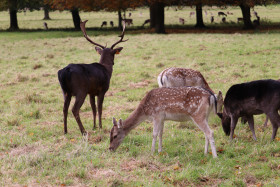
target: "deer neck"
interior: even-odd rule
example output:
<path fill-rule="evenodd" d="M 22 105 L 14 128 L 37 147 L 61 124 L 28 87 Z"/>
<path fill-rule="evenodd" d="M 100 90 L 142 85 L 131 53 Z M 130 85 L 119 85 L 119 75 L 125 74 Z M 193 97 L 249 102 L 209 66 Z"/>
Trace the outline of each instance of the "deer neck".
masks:
<path fill-rule="evenodd" d="M 138 108 L 134 110 L 132 114 L 125 120 L 124 119 L 123 125 L 123 129 L 125 133 L 126 136 L 131 130 L 135 128 L 142 122 L 146 119 L 147 119 L 147 117 L 144 112 L 142 106 L 140 106 L 142 105 L 138 106 Z"/>
<path fill-rule="evenodd" d="M 111 59 L 107 57 L 102 55 L 99 62 L 101 64 L 105 67 L 110 77 L 111 77 L 113 70 L 114 59 Z"/>

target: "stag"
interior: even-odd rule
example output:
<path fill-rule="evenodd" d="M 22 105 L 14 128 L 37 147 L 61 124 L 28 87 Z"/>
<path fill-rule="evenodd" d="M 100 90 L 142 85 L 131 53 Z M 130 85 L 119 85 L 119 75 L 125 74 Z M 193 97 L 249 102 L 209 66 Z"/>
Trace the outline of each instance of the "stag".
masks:
<path fill-rule="evenodd" d="M 128 40 L 123 40 L 124 36 L 125 28 L 125 24 L 123 21 L 123 30 L 119 40 L 113 44 L 110 48 L 108 48 L 93 41 L 89 38 L 86 32 L 85 25 L 87 20 L 80 23 L 80 26 L 85 38 L 92 44 L 96 46 L 95 49 L 101 56 L 99 63 L 85 64 L 70 64 L 64 68 L 58 71 L 58 77 L 63 94 L 64 98 L 64 105 L 63 109 L 64 117 L 64 133 L 67 134 L 67 118 L 69 105 L 71 100 L 72 96 L 76 97 L 72 112 L 79 126 L 81 133 L 84 134 L 86 133 L 79 116 L 79 111 L 84 102 L 85 99 L 88 94 L 90 95 L 90 102 L 93 114 L 93 128 L 96 128 L 96 113 L 95 97 L 97 97 L 98 112 L 99 122 L 99 127 L 102 128 L 102 122 L 101 118 L 102 114 L 102 106 L 104 99 L 105 94 L 109 88 L 111 76 L 112 76 L 114 61 L 115 54 L 119 54 L 123 47 L 113 48 L 118 44 Z"/>

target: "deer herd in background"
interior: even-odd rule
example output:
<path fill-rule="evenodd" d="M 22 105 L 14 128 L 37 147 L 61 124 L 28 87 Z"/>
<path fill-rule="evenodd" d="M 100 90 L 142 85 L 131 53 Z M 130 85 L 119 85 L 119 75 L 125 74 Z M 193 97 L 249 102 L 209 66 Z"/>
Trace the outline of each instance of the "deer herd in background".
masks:
<path fill-rule="evenodd" d="M 227 23 L 226 19 L 228 15 L 233 15 L 233 13 L 228 11 L 226 13 L 221 11 L 220 10 L 217 14 L 219 18 L 223 24 L 224 23 Z M 253 20 L 253 24 L 256 26 L 259 26 L 260 24 L 260 18 L 255 10 L 253 10 L 253 15 L 254 15 L 256 19 Z M 133 19 L 128 19 L 124 18 L 123 20 L 127 26 L 133 25 Z M 215 22 L 215 17 L 212 12 L 209 12 L 210 16 L 210 20 L 212 24 L 213 23 Z M 183 25 L 184 25 L 186 21 L 184 18 L 180 17 L 179 18 L 179 23 Z M 142 25 L 143 28 L 146 24 L 150 23 L 150 19 L 146 19 Z M 243 22 L 243 18 L 242 17 L 238 17 L 237 19 L 237 23 L 242 22 Z M 107 21 L 103 21 L 101 25 L 101 28 L 105 26 L 107 26 Z M 189 17 L 190 18 L 195 15 L 195 12 L 190 12 Z M 110 21 L 110 26 L 113 27 L 114 27 L 114 22 L 112 21 Z M 204 10 L 205 15 L 207 16 L 208 14 L 207 10 Z M 129 17 L 131 17 L 132 13 L 129 13 Z M 220 19 L 220 16 L 223 17 Z M 231 23 L 234 23 L 232 20 Z M 125 15 L 123 16 L 125 17 Z"/>
<path fill-rule="evenodd" d="M 152 152 L 154 152 L 157 138 L 159 136 L 158 148 L 158 152 L 162 152 L 162 138 L 164 125 L 164 121 L 168 120 L 181 122 L 191 120 L 204 132 L 205 138 L 205 149 L 204 153 L 207 154 L 210 143 L 213 157 L 216 158 L 217 154 L 213 133 L 208 124 L 208 119 L 210 114 L 218 115 L 221 119 L 223 129 L 226 135 L 230 135 L 232 141 L 235 128 L 239 117 L 242 117 L 243 122 L 248 122 L 250 128 L 253 134 L 253 138 L 256 140 L 253 115 L 265 113 L 270 120 L 273 128 L 272 140 L 276 137 L 277 130 L 280 125 L 280 116 L 278 112 L 280 108 L 280 81 L 272 80 L 260 80 L 234 85 L 226 93 L 224 101 L 220 90 L 217 94 L 211 89 L 203 76 L 200 72 L 191 69 L 179 68 L 169 68 L 162 71 L 157 78 L 159 88 L 153 89 L 146 94 L 137 107 L 127 119 L 118 121 L 113 117 L 113 126 L 110 133 L 110 150 L 115 151 L 132 129 L 136 128 L 139 124 L 145 120 L 153 121 L 153 129 Z M 87 21 L 83 21 L 80 26 L 85 38 L 91 43 L 96 46 L 95 50 L 101 55 L 99 63 L 85 64 L 70 64 L 64 68 L 58 71 L 58 77 L 64 98 L 64 105 L 63 109 L 64 119 L 64 133 L 67 134 L 67 118 L 69 106 L 72 96 L 76 97 L 72 112 L 79 126 L 81 132 L 84 136 L 86 132 L 83 126 L 79 115 L 79 111 L 87 95 L 90 94 L 90 102 L 93 114 L 93 128 L 96 128 L 96 110 L 95 97 L 97 97 L 99 123 L 99 127 L 102 128 L 102 106 L 105 94 L 109 88 L 111 76 L 112 76 L 115 54 L 118 54 L 123 48 L 121 47 L 115 48 L 116 45 L 127 40 L 123 40 L 126 25 L 123 21 L 123 30 L 119 40 L 109 48 L 94 42 L 88 36 L 86 32 L 85 25 Z"/>

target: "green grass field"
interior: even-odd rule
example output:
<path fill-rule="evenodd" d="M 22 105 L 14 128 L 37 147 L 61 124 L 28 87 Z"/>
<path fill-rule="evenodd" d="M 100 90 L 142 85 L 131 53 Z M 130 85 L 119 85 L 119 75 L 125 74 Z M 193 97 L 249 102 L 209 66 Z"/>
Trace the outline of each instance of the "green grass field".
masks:
<path fill-rule="evenodd" d="M 247 124 L 238 123 L 235 131 L 236 137 L 232 143 L 223 132 L 219 118 L 212 115 L 209 122 L 210 127 L 214 132 L 216 146 L 219 151 L 217 159 L 213 159 L 211 153 L 204 157 L 204 134 L 191 122 L 184 123 L 166 122 L 163 137 L 163 153 L 150 153 L 152 141 L 152 124 L 148 122 L 142 123 L 128 135 L 116 152 L 109 152 L 109 133 L 112 126 L 112 117 L 125 119 L 136 107 L 147 91 L 157 87 L 156 76 L 166 67 L 182 67 L 200 70 L 214 91 L 220 90 L 225 94 L 229 87 L 234 84 L 259 79 L 279 79 L 280 60 L 279 31 L 229 34 L 176 34 L 160 35 L 138 33 L 128 30 L 126 36 L 129 40 L 118 45 L 125 47 L 116 58 L 110 87 L 103 105 L 103 129 L 92 130 L 92 114 L 88 97 L 80 112 L 82 122 L 89 133 L 88 137 L 82 137 L 77 124 L 71 112 L 74 98 L 71 103 L 68 120 L 68 135 L 63 135 L 63 98 L 57 77 L 57 71 L 70 63 L 90 63 L 99 61 L 99 55 L 95 52 L 94 47 L 83 38 L 81 32 L 68 31 L 0 32 L 0 144 L 0 186 L 28 186 L 160 186 L 280 186 L 280 133 L 274 142 L 269 141 L 272 131 L 271 124 L 266 128 L 262 127 L 266 115 L 255 116 L 255 125 L 258 142 L 253 141 L 251 132 Z M 106 31 L 102 30 L 89 31 L 88 35 L 98 43 L 110 45 L 118 40 L 118 31 Z M 21 18 L 19 27 L 36 29 L 41 27 L 43 21 L 37 19 L 44 14 L 40 12 L 28 12 L 25 19 Z M 71 14 L 64 12 L 51 13 L 53 27 L 72 27 Z M 269 11 L 275 12 L 278 17 L 271 21 L 279 20 L 279 7 L 259 7 L 259 14 L 267 15 Z M 87 15 L 92 18 L 88 21 L 89 27 L 97 27 L 101 21 L 94 18 L 95 13 L 82 13 L 83 18 L 88 19 Z M 0 12 L 0 28 L 8 29 L 7 12 Z M 170 8 L 167 12 L 166 20 L 177 13 Z M 149 14 L 145 8 L 132 12 L 138 15 L 142 11 L 144 16 Z M 100 14 L 107 18 L 117 14 L 101 12 L 96 17 Z M 229 11 L 239 11 L 237 8 Z M 141 23 L 140 19 L 134 25 Z"/>

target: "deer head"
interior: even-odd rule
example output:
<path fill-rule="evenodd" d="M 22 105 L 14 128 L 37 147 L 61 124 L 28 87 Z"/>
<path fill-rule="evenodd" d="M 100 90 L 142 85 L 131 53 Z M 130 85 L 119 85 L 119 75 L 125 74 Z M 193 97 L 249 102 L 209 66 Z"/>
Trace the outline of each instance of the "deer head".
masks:
<path fill-rule="evenodd" d="M 111 130 L 110 137 L 110 145 L 109 150 L 111 151 L 115 151 L 119 146 L 122 142 L 125 136 L 125 133 L 123 129 L 123 123 L 121 119 L 120 119 L 118 123 L 114 117 L 113 120 L 113 126 Z"/>
<path fill-rule="evenodd" d="M 220 117 L 222 124 L 223 129 L 226 135 L 228 136 L 230 135 L 230 131 L 231 119 L 227 114 L 225 108 L 223 109 L 223 113 L 218 113 L 216 114 Z"/>
<path fill-rule="evenodd" d="M 96 46 L 95 49 L 97 52 L 97 53 L 101 55 L 100 63 L 103 64 L 115 65 L 114 64 L 114 56 L 115 54 L 119 54 L 123 47 L 119 47 L 114 49 L 115 46 L 120 43 L 123 42 L 127 41 L 128 39 L 127 40 L 123 40 L 124 36 L 125 28 L 125 22 L 123 22 L 123 29 L 122 34 L 118 37 L 120 37 L 120 40 L 116 42 L 109 48 L 107 48 L 107 47 L 97 43 L 91 40 L 88 36 L 86 32 L 85 25 L 88 20 L 87 20 L 83 22 L 81 20 L 80 25 L 80 27 L 83 33 L 85 38 L 91 43 Z"/>

